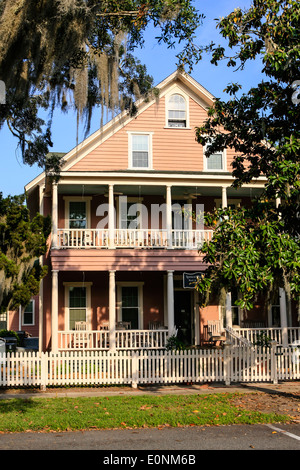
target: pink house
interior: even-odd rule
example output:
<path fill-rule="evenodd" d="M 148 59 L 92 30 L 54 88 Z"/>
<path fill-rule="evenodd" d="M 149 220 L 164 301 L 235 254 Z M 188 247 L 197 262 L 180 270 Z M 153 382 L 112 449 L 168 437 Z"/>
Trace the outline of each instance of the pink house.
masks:
<path fill-rule="evenodd" d="M 159 97 L 138 103 L 138 113 L 134 118 L 122 113 L 65 155 L 59 184 L 50 183 L 43 173 L 26 185 L 30 210 L 51 215 L 53 224 L 49 250 L 44 262 L 48 265 L 49 273 L 42 283 L 40 294 L 33 302 L 26 317 L 32 324 L 24 323 L 17 312 L 12 312 L 9 319 L 9 327 L 19 330 L 25 329 L 34 336 L 39 336 L 39 349 L 54 351 L 76 349 L 160 348 L 165 346 L 167 338 L 174 334 L 189 345 L 202 345 L 207 339 L 207 329 L 215 323 L 219 332 L 225 326 L 258 326 L 272 327 L 291 324 L 292 318 L 287 317 L 286 310 L 272 305 L 268 317 L 262 317 L 260 306 L 247 317 L 230 303 L 231 295 L 227 296 L 226 305 L 219 305 L 217 300 L 205 308 L 199 308 L 197 292 L 193 288 L 193 279 L 206 268 L 198 251 L 203 241 L 211 239 L 212 231 L 201 223 L 201 213 L 214 207 L 251 204 L 251 199 L 262 191 L 264 180 L 260 179 L 238 190 L 232 190 L 231 164 L 234 152 L 229 149 L 206 159 L 203 147 L 195 141 L 195 128 L 206 119 L 208 107 L 213 103 L 214 97 L 186 73 L 175 72 L 158 85 Z"/>

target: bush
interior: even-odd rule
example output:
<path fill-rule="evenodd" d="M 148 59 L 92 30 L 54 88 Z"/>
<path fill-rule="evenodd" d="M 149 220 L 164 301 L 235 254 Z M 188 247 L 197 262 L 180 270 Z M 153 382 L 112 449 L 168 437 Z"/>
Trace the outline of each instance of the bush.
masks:
<path fill-rule="evenodd" d="M 182 350 L 186 349 L 186 348 L 183 342 L 179 340 L 177 336 L 173 335 L 167 339 L 166 345 L 166 349 L 170 351 L 173 350 Z"/>
<path fill-rule="evenodd" d="M 257 333 L 256 339 L 253 343 L 254 345 L 264 347 L 270 347 L 271 345 L 271 338 L 264 333 L 259 333 L 258 335 Z"/>

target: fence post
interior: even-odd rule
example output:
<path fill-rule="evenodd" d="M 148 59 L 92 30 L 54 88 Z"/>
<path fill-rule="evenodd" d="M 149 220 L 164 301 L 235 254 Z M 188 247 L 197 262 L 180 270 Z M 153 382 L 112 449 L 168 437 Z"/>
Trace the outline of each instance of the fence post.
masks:
<path fill-rule="evenodd" d="M 47 381 L 48 363 L 48 357 L 47 353 L 42 352 L 40 355 L 41 363 L 41 378 L 40 389 L 44 391 L 46 390 Z"/>
<path fill-rule="evenodd" d="M 138 378 L 138 353 L 137 351 L 133 351 L 132 354 L 132 388 L 137 388 Z"/>
<path fill-rule="evenodd" d="M 230 385 L 230 372 L 231 366 L 230 368 L 231 362 L 231 343 L 227 342 L 229 343 L 224 343 L 224 375 L 225 385 Z"/>
<path fill-rule="evenodd" d="M 278 383 L 277 370 L 277 359 L 276 354 L 277 342 L 275 341 L 271 341 L 271 378 L 273 382 L 273 384 L 277 384 Z"/>

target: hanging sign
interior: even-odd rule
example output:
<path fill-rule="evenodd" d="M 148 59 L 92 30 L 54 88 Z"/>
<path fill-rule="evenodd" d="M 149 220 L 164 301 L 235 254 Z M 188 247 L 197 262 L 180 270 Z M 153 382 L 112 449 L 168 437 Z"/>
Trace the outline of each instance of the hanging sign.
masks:
<path fill-rule="evenodd" d="M 183 275 L 183 288 L 191 288 L 191 289 L 195 288 L 197 282 L 200 277 L 202 277 L 203 273 L 204 272 L 198 272 L 190 273 L 184 272 Z"/>

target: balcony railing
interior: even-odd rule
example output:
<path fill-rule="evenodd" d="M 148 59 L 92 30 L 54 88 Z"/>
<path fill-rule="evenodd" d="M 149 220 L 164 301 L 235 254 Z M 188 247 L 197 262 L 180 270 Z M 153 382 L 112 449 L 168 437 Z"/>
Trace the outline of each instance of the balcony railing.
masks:
<path fill-rule="evenodd" d="M 113 240 L 110 244 L 110 231 L 107 229 L 57 229 L 57 248 L 107 248 L 111 247 L 118 248 L 166 248 L 197 249 L 202 246 L 204 241 L 208 241 L 212 238 L 213 230 L 172 230 L 170 233 L 166 230 L 152 229 L 118 229 L 114 230 Z"/>

